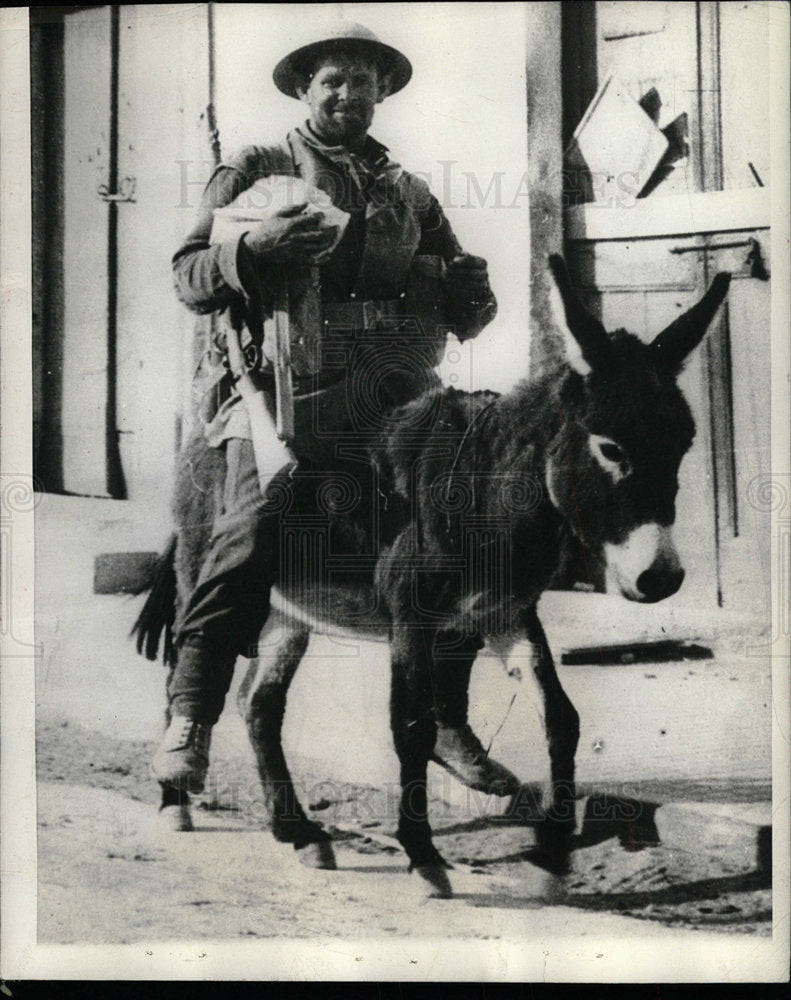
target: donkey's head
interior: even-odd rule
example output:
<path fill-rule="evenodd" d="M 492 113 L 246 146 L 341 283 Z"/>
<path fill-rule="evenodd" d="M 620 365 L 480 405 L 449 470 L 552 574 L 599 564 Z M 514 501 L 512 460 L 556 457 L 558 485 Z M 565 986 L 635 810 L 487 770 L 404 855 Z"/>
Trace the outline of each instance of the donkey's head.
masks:
<path fill-rule="evenodd" d="M 586 548 L 601 551 L 606 562 L 607 590 L 636 601 L 655 602 L 674 594 L 685 575 L 672 539 L 679 466 L 696 433 L 691 413 L 675 381 L 687 356 L 698 345 L 727 291 L 731 276 L 719 273 L 701 301 L 647 344 L 622 329 L 609 336 L 599 321 L 585 310 L 574 294 L 563 259 L 553 255 L 550 264 L 559 298 L 555 306 L 564 335 L 568 367 L 558 391 L 565 423 L 549 454 L 546 476 L 550 498 Z"/>

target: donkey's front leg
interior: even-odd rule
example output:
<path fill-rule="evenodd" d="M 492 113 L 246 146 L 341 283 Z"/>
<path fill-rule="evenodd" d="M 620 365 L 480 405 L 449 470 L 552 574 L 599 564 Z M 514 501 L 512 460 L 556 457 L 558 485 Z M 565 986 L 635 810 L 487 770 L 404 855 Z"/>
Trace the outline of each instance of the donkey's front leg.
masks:
<path fill-rule="evenodd" d="M 399 811 L 398 838 L 410 859 L 410 867 L 422 880 L 427 896 L 435 898 L 451 898 L 452 891 L 446 870 L 448 866 L 434 846 L 427 814 L 427 765 L 435 744 L 436 732 L 431 680 L 432 649 L 435 635 L 434 629 L 417 625 L 400 624 L 393 627 L 391 635 L 391 728 L 400 765 L 401 795 Z"/>
<path fill-rule="evenodd" d="M 310 867 L 335 870 L 336 864 L 330 835 L 317 824 L 308 819 L 299 801 L 283 752 L 281 734 L 288 690 L 308 645 L 309 629 L 300 623 L 288 623 L 285 635 L 272 654 L 253 660 L 239 691 L 238 705 L 245 722 L 256 759 L 272 833 L 276 840 L 293 844 L 301 861 Z"/>
<path fill-rule="evenodd" d="M 524 624 L 526 637 L 533 645 L 532 667 L 543 697 L 544 722 L 549 751 L 551 784 L 545 797 L 546 819 L 539 827 L 539 840 L 545 847 L 559 847 L 575 830 L 575 789 L 574 778 L 576 750 L 579 738 L 579 716 L 561 685 L 543 627 L 534 608 L 527 614 Z"/>

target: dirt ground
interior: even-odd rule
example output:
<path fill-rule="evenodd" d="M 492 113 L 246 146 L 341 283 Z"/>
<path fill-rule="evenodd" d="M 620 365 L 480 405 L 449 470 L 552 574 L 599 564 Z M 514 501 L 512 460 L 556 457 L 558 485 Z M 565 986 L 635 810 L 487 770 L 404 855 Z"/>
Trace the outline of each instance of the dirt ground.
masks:
<path fill-rule="evenodd" d="M 612 836 L 573 850 L 570 873 L 560 877 L 544 870 L 532 857 L 533 831 L 488 811 L 486 797 L 442 794 L 449 786 L 439 771 L 432 771 L 432 817 L 438 848 L 455 867 L 451 875 L 457 899 L 420 905 L 414 880 L 407 875 L 405 856 L 393 840 L 397 790 L 324 780 L 315 761 L 295 760 L 293 773 L 313 816 L 334 834 L 339 872 L 314 871 L 301 866 L 294 851 L 262 831 L 263 810 L 250 753 L 217 760 L 214 771 L 221 774 L 195 802 L 195 833 L 165 834 L 157 826 L 157 788 L 147 772 L 153 744 L 146 741 L 116 740 L 67 722 L 41 724 L 38 735 L 39 829 L 39 941 L 64 943 L 94 941 L 122 943 L 177 938 L 311 937 L 328 933 L 355 938 L 441 934 L 493 939 L 524 935 L 527 910 L 575 911 L 589 915 L 591 932 L 607 927 L 610 917 L 632 918 L 635 932 L 646 925 L 764 935 L 771 934 L 771 892 L 768 875 L 757 872 L 753 861 L 706 855 L 699 851 L 629 843 Z"/>

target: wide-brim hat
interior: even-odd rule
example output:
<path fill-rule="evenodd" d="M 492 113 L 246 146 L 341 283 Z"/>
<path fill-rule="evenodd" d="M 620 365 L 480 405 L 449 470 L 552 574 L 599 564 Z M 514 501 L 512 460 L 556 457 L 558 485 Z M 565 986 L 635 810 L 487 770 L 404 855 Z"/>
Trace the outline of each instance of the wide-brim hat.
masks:
<path fill-rule="evenodd" d="M 296 83 L 304 82 L 305 76 L 310 72 L 314 60 L 324 52 L 331 52 L 336 49 L 359 51 L 373 57 L 384 66 L 390 77 L 389 94 L 393 94 L 406 86 L 412 75 L 412 64 L 400 51 L 380 41 L 372 31 L 357 22 L 339 21 L 316 32 L 311 40 L 292 51 L 278 62 L 273 72 L 273 79 L 279 90 L 288 96 L 298 98 Z"/>

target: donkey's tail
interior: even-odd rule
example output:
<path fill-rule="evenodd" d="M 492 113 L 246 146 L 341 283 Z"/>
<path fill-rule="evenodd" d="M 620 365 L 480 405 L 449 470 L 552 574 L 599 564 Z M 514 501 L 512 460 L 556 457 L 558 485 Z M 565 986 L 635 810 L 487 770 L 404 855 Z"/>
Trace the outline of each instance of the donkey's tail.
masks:
<path fill-rule="evenodd" d="M 173 631 L 175 619 L 177 586 L 175 568 L 175 558 L 177 537 L 175 533 L 170 539 L 165 550 L 157 562 L 153 570 L 147 599 L 131 631 L 138 652 L 150 660 L 156 660 L 159 652 L 160 638 L 164 635 L 162 658 L 165 665 L 172 665 L 175 661 L 175 652 Z"/>

